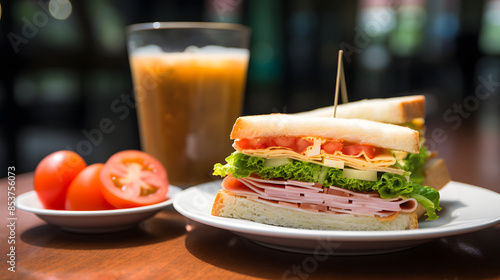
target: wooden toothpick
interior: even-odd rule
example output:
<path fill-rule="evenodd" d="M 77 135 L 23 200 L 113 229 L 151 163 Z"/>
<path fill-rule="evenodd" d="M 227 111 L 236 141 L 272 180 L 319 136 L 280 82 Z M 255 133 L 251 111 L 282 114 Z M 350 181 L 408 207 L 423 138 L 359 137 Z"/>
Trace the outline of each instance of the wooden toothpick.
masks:
<path fill-rule="evenodd" d="M 334 118 L 336 117 L 336 113 L 338 101 L 338 96 L 339 90 L 340 80 L 342 65 L 342 56 L 343 52 L 341 49 L 339 52 L 338 60 L 338 64 L 336 80 L 335 94 L 334 101 L 334 112 L 333 116 Z"/>
<path fill-rule="evenodd" d="M 342 103 L 344 104 L 348 103 L 347 91 L 346 86 L 345 75 L 344 70 L 343 63 L 341 63 L 341 85 Z M 339 58 L 342 62 L 342 58 L 340 57 Z"/>
<path fill-rule="evenodd" d="M 339 50 L 338 62 L 338 66 L 336 80 L 335 94 L 334 101 L 334 113 L 333 117 L 335 118 L 337 109 L 338 101 L 339 85 L 341 88 L 342 100 L 343 104 L 348 102 L 346 85 L 345 78 L 344 70 L 343 66 L 342 61 L 343 50 Z"/>

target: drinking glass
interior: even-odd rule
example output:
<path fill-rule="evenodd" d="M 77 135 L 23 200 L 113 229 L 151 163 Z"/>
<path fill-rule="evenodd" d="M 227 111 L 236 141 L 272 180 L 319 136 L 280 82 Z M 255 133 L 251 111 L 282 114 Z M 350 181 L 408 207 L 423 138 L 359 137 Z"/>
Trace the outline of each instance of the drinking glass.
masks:
<path fill-rule="evenodd" d="M 219 23 L 166 22 L 135 24 L 127 27 L 127 43 L 129 59 L 132 76 L 142 149 L 160 160 L 167 170 L 170 183 L 181 187 L 185 187 L 212 180 L 213 164 L 220 162 L 234 150 L 229 139 L 230 132 L 236 119 L 241 113 L 245 87 L 249 55 L 248 49 L 250 30 L 243 25 Z"/>

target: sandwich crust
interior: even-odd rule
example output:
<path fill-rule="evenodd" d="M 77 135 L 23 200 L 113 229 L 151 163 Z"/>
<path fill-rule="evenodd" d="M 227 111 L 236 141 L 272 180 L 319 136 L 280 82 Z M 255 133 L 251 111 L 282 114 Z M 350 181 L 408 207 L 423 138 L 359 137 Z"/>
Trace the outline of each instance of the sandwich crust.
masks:
<path fill-rule="evenodd" d="M 423 175 L 425 176 L 425 180 L 424 185 L 431 187 L 437 190 L 439 190 L 445 186 L 451 179 L 446 165 L 444 159 L 440 158 L 432 158 L 427 161 L 423 168 Z"/>
<path fill-rule="evenodd" d="M 403 124 L 417 118 L 425 118 L 425 95 L 415 95 L 413 96 L 408 96 L 379 99 L 366 99 L 345 104 L 341 104 L 337 106 L 336 117 L 349 119 L 354 118 L 364 119 L 381 122 L 397 124 Z M 309 111 L 298 113 L 294 115 L 308 116 L 333 117 L 334 106 L 329 106 Z"/>
<path fill-rule="evenodd" d="M 271 114 L 267 115 L 261 115 L 240 117 L 236 120 L 231 133 L 231 139 L 237 139 L 263 137 L 294 136 L 300 137 L 305 136 L 318 137 L 332 139 L 337 139 L 357 144 L 361 144 L 372 145 L 377 147 L 413 153 L 419 153 L 419 135 L 418 131 L 406 127 L 366 120 L 301 116 L 281 114 Z"/>
<path fill-rule="evenodd" d="M 393 220 L 387 221 L 380 221 L 378 217 L 358 216 L 342 214 L 317 213 L 269 205 L 240 196 L 234 195 L 229 192 L 221 189 L 217 194 L 214 202 L 211 214 L 215 216 L 242 219 L 248 220 L 260 223 L 286 227 L 307 229 L 328 230 L 358 231 L 369 230 L 379 231 L 394 230 L 418 229 L 418 219 L 415 212 L 409 213 L 400 213 Z"/>

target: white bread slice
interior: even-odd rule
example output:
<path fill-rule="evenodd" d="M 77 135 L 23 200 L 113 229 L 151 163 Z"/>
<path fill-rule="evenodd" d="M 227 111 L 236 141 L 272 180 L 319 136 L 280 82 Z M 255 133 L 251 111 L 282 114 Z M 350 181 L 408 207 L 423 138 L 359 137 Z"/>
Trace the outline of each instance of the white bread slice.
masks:
<path fill-rule="evenodd" d="M 426 163 L 423 168 L 423 172 L 425 179 L 424 185 L 434 188 L 437 190 L 439 190 L 445 186 L 451 180 L 449 172 L 445 163 L 444 159 L 440 158 L 430 158 Z"/>
<path fill-rule="evenodd" d="M 409 213 L 399 213 L 396 218 L 390 221 L 381 221 L 376 217 L 356 216 L 344 214 L 339 214 L 317 213 L 297 210 L 276 206 L 269 205 L 240 196 L 234 195 L 224 190 L 220 190 L 215 199 L 212 210 L 212 215 L 216 216 L 249 220 L 254 222 L 279 226 L 294 228 L 325 230 L 362 231 L 380 231 L 397 230 L 418 229 L 418 220 L 415 212 Z"/>
<path fill-rule="evenodd" d="M 413 96 L 409 96 L 380 99 L 367 99 L 338 105 L 337 108 L 336 117 L 349 119 L 353 118 L 364 119 L 381 122 L 396 124 L 400 124 L 408 122 L 416 118 L 425 118 L 425 96 L 421 95 L 417 95 Z M 310 111 L 302 112 L 294 115 L 308 116 L 333 117 L 334 111 L 334 106 L 329 106 Z"/>
<path fill-rule="evenodd" d="M 419 153 L 419 135 L 418 131 L 405 127 L 366 120 L 300 116 L 281 114 L 271 114 L 267 115 L 246 116 L 238 118 L 235 123 L 231 135 L 231 139 L 237 139 L 261 137 L 290 136 L 308 136 L 337 139 L 358 144 L 365 144 L 377 147 L 413 153 Z"/>
<path fill-rule="evenodd" d="M 431 187 L 439 191 L 441 189 L 451 180 L 447 167 L 445 163 L 444 159 L 438 158 L 432 158 L 427 161 L 423 168 L 423 172 L 425 180 L 423 185 Z M 426 212 L 424 208 L 419 204 L 416 211 L 419 218 Z"/>

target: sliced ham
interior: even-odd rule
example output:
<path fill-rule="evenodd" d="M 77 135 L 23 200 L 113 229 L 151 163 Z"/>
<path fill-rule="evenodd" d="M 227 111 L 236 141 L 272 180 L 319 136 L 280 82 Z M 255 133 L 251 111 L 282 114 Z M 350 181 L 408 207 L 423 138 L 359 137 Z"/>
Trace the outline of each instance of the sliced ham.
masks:
<path fill-rule="evenodd" d="M 302 193 L 308 193 L 306 192 L 313 193 L 321 192 L 324 190 L 320 189 L 312 189 L 300 187 L 285 185 L 285 188 L 286 190 L 295 191 Z"/>
<path fill-rule="evenodd" d="M 299 206 L 299 204 L 297 203 L 291 203 L 282 201 L 278 201 L 278 204 L 282 206 L 293 208 L 298 208 Z"/>
<path fill-rule="evenodd" d="M 322 185 L 318 183 L 308 182 L 304 182 L 293 180 L 273 180 L 263 179 L 256 176 L 251 176 L 244 179 L 246 180 L 250 180 L 256 182 L 272 184 L 275 184 L 289 186 L 293 186 L 310 189 L 316 191 L 318 191 L 318 189 L 322 190 Z"/>
<path fill-rule="evenodd" d="M 332 195 L 345 197 L 349 197 L 350 195 L 350 194 L 344 191 L 338 190 L 334 188 L 328 188 L 327 193 Z"/>
<path fill-rule="evenodd" d="M 236 179 L 242 183 L 235 187 L 229 187 L 228 184 L 222 184 L 225 189 L 237 195 L 245 196 L 249 199 L 255 200 L 283 207 L 315 212 L 334 213 L 341 213 L 355 215 L 386 217 L 393 215 L 398 212 L 411 212 L 415 210 L 417 206 L 416 200 L 412 198 L 406 199 L 399 198 L 387 199 L 381 199 L 378 193 L 360 193 L 336 187 L 323 188 L 319 187 L 317 183 L 311 183 L 288 180 L 267 180 L 254 176 Z"/>
<path fill-rule="evenodd" d="M 311 203 L 301 203 L 299 207 L 302 209 L 303 209 L 315 212 L 323 211 L 324 212 L 328 210 L 328 207 L 324 205 L 315 204 Z"/>
<path fill-rule="evenodd" d="M 307 182 L 303 182 L 292 180 L 288 180 L 284 184 L 294 186 L 307 188 L 314 190 L 315 189 L 322 189 L 322 185 L 318 183 Z"/>
<path fill-rule="evenodd" d="M 369 197 L 379 197 L 379 194 L 377 193 L 359 193 L 341 188 L 340 187 L 330 186 L 328 192 L 335 191 L 349 194 L 350 196 Z"/>

